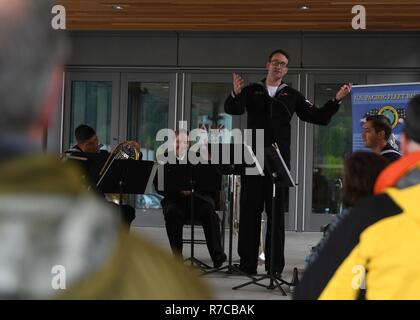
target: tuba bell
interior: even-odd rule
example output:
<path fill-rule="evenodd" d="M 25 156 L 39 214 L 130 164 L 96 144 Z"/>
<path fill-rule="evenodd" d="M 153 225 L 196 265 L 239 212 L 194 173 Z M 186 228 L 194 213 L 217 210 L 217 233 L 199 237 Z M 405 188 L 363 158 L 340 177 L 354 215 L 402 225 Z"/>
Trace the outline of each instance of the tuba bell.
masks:
<path fill-rule="evenodd" d="M 114 160 L 125 159 L 123 160 L 128 160 L 130 159 L 135 160 L 139 160 L 140 158 L 140 148 L 137 142 L 131 141 L 125 141 L 121 143 L 111 152 L 106 161 L 100 172 L 100 177 L 102 177 L 102 175 L 106 173 L 106 172 L 112 164 Z"/>
<path fill-rule="evenodd" d="M 112 165 L 115 160 L 141 160 L 142 155 L 140 151 L 140 147 L 138 143 L 134 141 L 124 141 L 117 146 L 109 155 L 99 174 L 99 179 L 97 185 L 98 186 Z M 118 204 L 120 203 L 120 199 L 118 194 L 105 194 L 106 198 L 110 201 Z"/>

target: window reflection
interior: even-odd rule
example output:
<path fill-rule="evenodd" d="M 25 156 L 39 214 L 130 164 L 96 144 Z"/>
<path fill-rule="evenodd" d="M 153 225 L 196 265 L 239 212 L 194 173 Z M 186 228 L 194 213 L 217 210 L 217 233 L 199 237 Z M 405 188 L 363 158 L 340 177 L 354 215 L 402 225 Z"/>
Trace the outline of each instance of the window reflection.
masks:
<path fill-rule="evenodd" d="M 212 138 L 212 142 L 230 142 L 230 137 L 228 133 L 232 128 L 232 116 L 224 112 L 224 103 L 227 96 L 231 89 L 231 83 L 192 83 L 192 96 L 191 119 L 191 129 L 198 128 L 204 129 L 210 134 L 210 129 L 215 129 L 219 130 L 220 135 L 209 137 L 209 139 Z M 216 139 L 219 141 L 214 141 Z"/>
<path fill-rule="evenodd" d="M 103 144 L 105 149 L 110 149 L 111 112 L 112 108 L 112 82 L 82 81 L 72 81 L 71 98 L 71 109 L 70 132 L 70 146 L 75 145 L 76 143 L 74 135 L 75 128 L 81 124 L 86 124 L 94 128 L 97 134 L 99 141 Z"/>
<path fill-rule="evenodd" d="M 351 102 L 349 98 L 346 98 L 341 105 L 339 111 L 333 117 L 328 126 L 314 126 L 314 148 L 313 171 L 312 200 L 312 212 L 316 214 L 336 214 L 340 212 L 342 207 L 341 200 L 343 162 L 346 155 L 352 152 L 352 133 Z M 315 84 L 315 102 L 319 106 L 328 101 L 341 86 L 338 84 Z"/>
<path fill-rule="evenodd" d="M 191 129 L 199 128 L 208 131 L 208 140 L 212 143 L 230 143 L 231 139 L 230 131 L 232 130 L 232 116 L 224 112 L 224 103 L 228 94 L 231 90 L 231 83 L 192 83 Z M 228 178 L 223 176 L 221 190 L 221 208 L 228 208 Z M 216 130 L 217 134 L 212 134 L 211 130 Z"/>
<path fill-rule="evenodd" d="M 156 135 L 159 130 L 168 127 L 169 93 L 169 83 L 165 82 L 151 83 L 153 82 L 129 82 L 128 87 L 128 138 L 139 142 L 141 147 L 141 151 L 143 155 L 143 160 L 156 160 L 155 152 L 161 143 L 156 141 Z M 140 195 L 136 196 L 136 207 L 144 209 L 149 208 L 161 208 L 160 201 L 162 197 L 154 192 L 146 195 Z"/>

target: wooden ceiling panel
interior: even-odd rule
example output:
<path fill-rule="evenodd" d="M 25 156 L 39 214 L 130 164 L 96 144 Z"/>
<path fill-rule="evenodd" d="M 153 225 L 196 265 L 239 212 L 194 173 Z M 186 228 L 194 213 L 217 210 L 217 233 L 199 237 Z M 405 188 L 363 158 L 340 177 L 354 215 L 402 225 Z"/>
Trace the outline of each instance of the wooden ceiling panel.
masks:
<path fill-rule="evenodd" d="M 364 5 L 366 9 L 367 31 L 386 30 L 420 30 L 420 0 L 404 0 L 398 2 L 394 0 L 351 1 L 343 0 L 328 1 L 322 0 L 293 1 L 289 0 L 172 0 L 156 0 L 152 1 L 136 0 L 56 0 L 56 3 L 63 5 L 66 9 L 67 15 L 67 27 L 71 30 L 126 30 L 171 31 L 312 31 L 335 30 L 352 30 L 351 24 L 353 16 L 350 9 L 355 5 Z M 311 9 L 304 11 L 299 8 L 303 5 L 307 5 Z M 116 5 L 121 5 L 124 10 L 116 10 L 112 8 Z"/>

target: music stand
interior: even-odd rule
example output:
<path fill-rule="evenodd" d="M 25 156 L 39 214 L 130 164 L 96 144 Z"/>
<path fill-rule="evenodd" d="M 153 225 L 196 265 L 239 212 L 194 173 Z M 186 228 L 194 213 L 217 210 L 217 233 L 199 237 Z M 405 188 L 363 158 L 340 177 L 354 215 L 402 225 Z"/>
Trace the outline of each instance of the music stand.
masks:
<path fill-rule="evenodd" d="M 118 193 L 120 201 L 120 209 L 123 210 L 123 194 L 144 194 L 152 179 L 150 179 L 154 163 L 153 161 L 148 161 L 124 159 L 116 159 L 98 182 L 97 185 L 98 190 L 104 193 Z"/>
<path fill-rule="evenodd" d="M 255 278 L 241 271 L 232 264 L 233 240 L 233 212 L 234 190 L 234 176 L 239 176 L 244 175 L 247 166 L 244 162 L 244 153 L 249 151 L 241 144 L 235 144 L 211 144 L 208 149 L 211 150 L 212 163 L 217 162 L 218 169 L 221 175 L 225 175 L 229 176 L 229 229 L 229 241 L 228 260 L 228 264 L 204 273 L 203 275 L 207 275 L 227 269 L 226 273 L 228 274 L 239 273 L 247 276 L 255 280 Z M 235 157 L 239 151 L 241 153 L 242 159 L 239 163 Z M 224 155 L 229 154 L 229 159 Z"/>
<path fill-rule="evenodd" d="M 292 282 L 287 282 L 278 275 L 274 273 L 274 253 L 275 239 L 274 235 L 275 227 L 275 221 L 276 215 L 275 211 L 276 187 L 295 187 L 296 184 L 278 148 L 277 144 L 273 144 L 272 147 L 268 147 L 264 149 L 265 153 L 265 171 L 271 178 L 273 185 L 273 187 L 271 221 L 271 237 L 270 242 L 271 246 L 270 251 L 270 265 L 268 274 L 233 288 L 234 290 L 253 284 L 259 285 L 271 290 L 277 287 L 284 297 L 286 294 L 281 285 L 284 284 L 291 286 L 296 286 L 298 281 L 298 273 L 296 268 L 294 268 Z M 258 282 L 266 279 L 270 279 L 269 285 L 263 285 Z"/>
<path fill-rule="evenodd" d="M 190 198 L 191 232 L 191 255 L 187 260 L 191 261 L 191 266 L 197 265 L 201 269 L 211 269 L 211 267 L 195 257 L 194 252 L 194 238 L 195 234 L 194 230 L 195 224 L 195 219 L 194 202 L 195 198 L 200 196 L 198 192 L 209 191 L 213 192 L 219 190 L 220 190 L 221 181 L 221 177 L 217 167 L 210 164 L 200 164 L 194 165 L 187 163 L 189 164 L 164 164 L 164 192 L 172 191 L 175 192 L 190 190 L 191 192 Z"/>
<path fill-rule="evenodd" d="M 104 165 L 108 157 L 108 153 L 106 152 L 89 153 L 83 152 L 74 152 L 67 155 L 67 159 L 71 161 L 75 162 L 81 167 L 85 174 L 91 186 L 95 186 L 99 178 L 99 174 L 101 169 Z"/>

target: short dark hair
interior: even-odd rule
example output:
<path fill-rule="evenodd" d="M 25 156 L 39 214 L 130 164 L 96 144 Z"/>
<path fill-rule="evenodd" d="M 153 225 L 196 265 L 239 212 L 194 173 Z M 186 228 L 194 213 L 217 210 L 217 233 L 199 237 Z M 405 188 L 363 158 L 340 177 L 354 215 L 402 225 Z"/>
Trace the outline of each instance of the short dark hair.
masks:
<path fill-rule="evenodd" d="M 417 143 L 420 143 L 420 94 L 419 94 L 410 99 L 406 112 L 405 125 L 403 130 L 407 137 Z"/>
<path fill-rule="evenodd" d="M 81 124 L 83 125 L 79 125 L 75 130 L 75 136 L 78 143 L 82 143 L 88 140 L 93 137 L 96 133 L 94 129 L 91 127 L 87 125 Z"/>
<path fill-rule="evenodd" d="M 344 179 L 342 199 L 344 206 L 354 206 L 356 202 L 368 196 L 373 194 L 374 185 L 377 178 L 381 171 L 389 164 L 389 160 L 382 156 L 372 152 L 359 151 L 351 154 L 344 162 Z"/>
<path fill-rule="evenodd" d="M 381 132 L 379 131 L 384 131 L 385 140 L 387 141 L 389 138 L 392 132 L 392 127 L 389 118 L 384 115 L 373 115 L 366 117 L 366 122 L 371 122 L 374 129 L 376 133 Z"/>
<path fill-rule="evenodd" d="M 290 62 L 289 54 L 284 50 L 282 49 L 277 49 L 275 50 L 269 55 L 268 62 L 271 62 L 272 57 L 277 54 L 281 54 L 285 56 L 288 60 Z"/>

